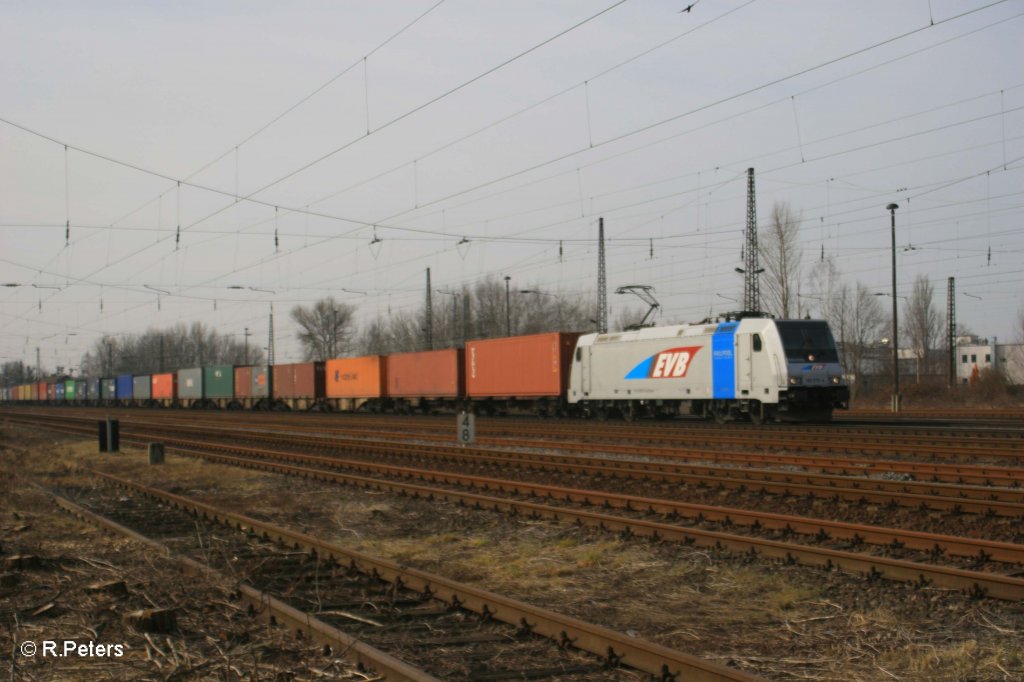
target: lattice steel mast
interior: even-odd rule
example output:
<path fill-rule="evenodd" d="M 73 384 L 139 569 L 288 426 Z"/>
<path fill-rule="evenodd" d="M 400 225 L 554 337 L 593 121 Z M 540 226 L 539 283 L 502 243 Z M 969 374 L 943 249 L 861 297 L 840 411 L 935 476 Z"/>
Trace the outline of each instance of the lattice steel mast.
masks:
<path fill-rule="evenodd" d="M 763 271 L 758 267 L 757 217 L 754 172 L 754 168 L 747 168 L 747 217 L 745 237 L 744 278 L 744 289 L 743 310 L 755 312 L 760 312 L 759 274 Z"/>
<path fill-rule="evenodd" d="M 598 332 L 603 334 L 608 332 L 607 288 L 605 260 L 605 247 L 603 218 L 599 218 L 598 283 Z"/>

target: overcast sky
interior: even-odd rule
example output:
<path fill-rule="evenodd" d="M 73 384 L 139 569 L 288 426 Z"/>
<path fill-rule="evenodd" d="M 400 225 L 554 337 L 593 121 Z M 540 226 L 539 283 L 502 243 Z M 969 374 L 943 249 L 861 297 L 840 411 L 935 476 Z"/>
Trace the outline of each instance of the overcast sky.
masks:
<path fill-rule="evenodd" d="M 359 321 L 421 306 L 426 267 L 437 289 L 457 288 L 487 277 L 511 276 L 513 289 L 539 288 L 568 297 L 596 291 L 598 217 L 606 221 L 608 286 L 653 284 L 665 324 L 737 308 L 746 206 L 746 168 L 755 167 L 759 223 L 766 227 L 774 203 L 787 201 L 800 215 L 804 271 L 831 257 L 847 281 L 890 292 L 889 202 L 897 202 L 899 296 L 909 295 L 915 276 L 927 275 L 945 312 L 947 277 L 957 279 L 957 319 L 979 334 L 1012 341 L 1024 289 L 1024 0 L 700 1 L 683 13 L 690 0 L 289 2 L 0 2 L 0 283 L 21 284 L 0 290 L 0 358 L 33 362 L 39 345 L 44 368 L 73 367 L 99 337 L 200 320 L 230 335 L 249 328 L 265 346 L 268 309 L 274 303 L 278 363 L 302 359 L 287 310 L 330 294 L 359 306 Z M 821 292 L 802 284 L 801 312 L 815 313 Z M 610 293 L 611 317 L 630 300 Z"/>

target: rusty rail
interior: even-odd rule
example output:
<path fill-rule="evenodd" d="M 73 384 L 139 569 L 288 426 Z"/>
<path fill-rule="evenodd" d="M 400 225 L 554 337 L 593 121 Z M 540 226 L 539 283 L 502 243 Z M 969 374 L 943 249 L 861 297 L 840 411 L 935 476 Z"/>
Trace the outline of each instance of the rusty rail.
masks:
<path fill-rule="evenodd" d="M 286 626 L 293 632 L 317 644 L 330 646 L 332 651 L 383 676 L 389 682 L 441 682 L 439 679 L 361 641 L 309 614 L 300 611 L 267 593 L 241 583 L 238 588 L 243 600 L 260 618 Z M 168 558 L 186 575 L 208 576 L 216 580 L 230 580 L 226 576 L 205 565 L 186 557 L 173 555 L 165 545 L 85 508 L 53 491 L 39 488 L 53 499 L 59 507 L 81 520 L 138 542 Z"/>

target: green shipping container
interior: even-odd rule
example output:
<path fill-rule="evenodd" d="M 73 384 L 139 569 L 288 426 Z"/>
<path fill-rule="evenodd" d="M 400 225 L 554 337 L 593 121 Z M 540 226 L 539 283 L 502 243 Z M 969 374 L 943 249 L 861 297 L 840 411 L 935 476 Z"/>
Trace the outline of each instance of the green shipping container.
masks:
<path fill-rule="evenodd" d="M 65 381 L 65 394 L 64 396 L 65 400 L 74 400 L 76 397 L 76 381 L 70 379 Z"/>
<path fill-rule="evenodd" d="M 211 399 L 225 398 L 231 400 L 234 396 L 234 367 L 231 365 L 212 366 L 204 368 L 205 397 Z"/>

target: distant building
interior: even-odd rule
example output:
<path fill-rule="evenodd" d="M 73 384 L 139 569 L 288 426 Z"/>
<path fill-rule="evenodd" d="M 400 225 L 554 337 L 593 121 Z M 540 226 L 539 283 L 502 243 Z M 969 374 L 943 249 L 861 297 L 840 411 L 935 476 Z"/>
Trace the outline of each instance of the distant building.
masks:
<path fill-rule="evenodd" d="M 990 340 L 972 337 L 958 337 L 956 353 L 957 383 L 962 384 L 970 383 L 971 379 L 987 369 L 1003 371 L 1012 385 L 1024 385 L 1024 344 L 999 344 L 995 337 Z"/>

